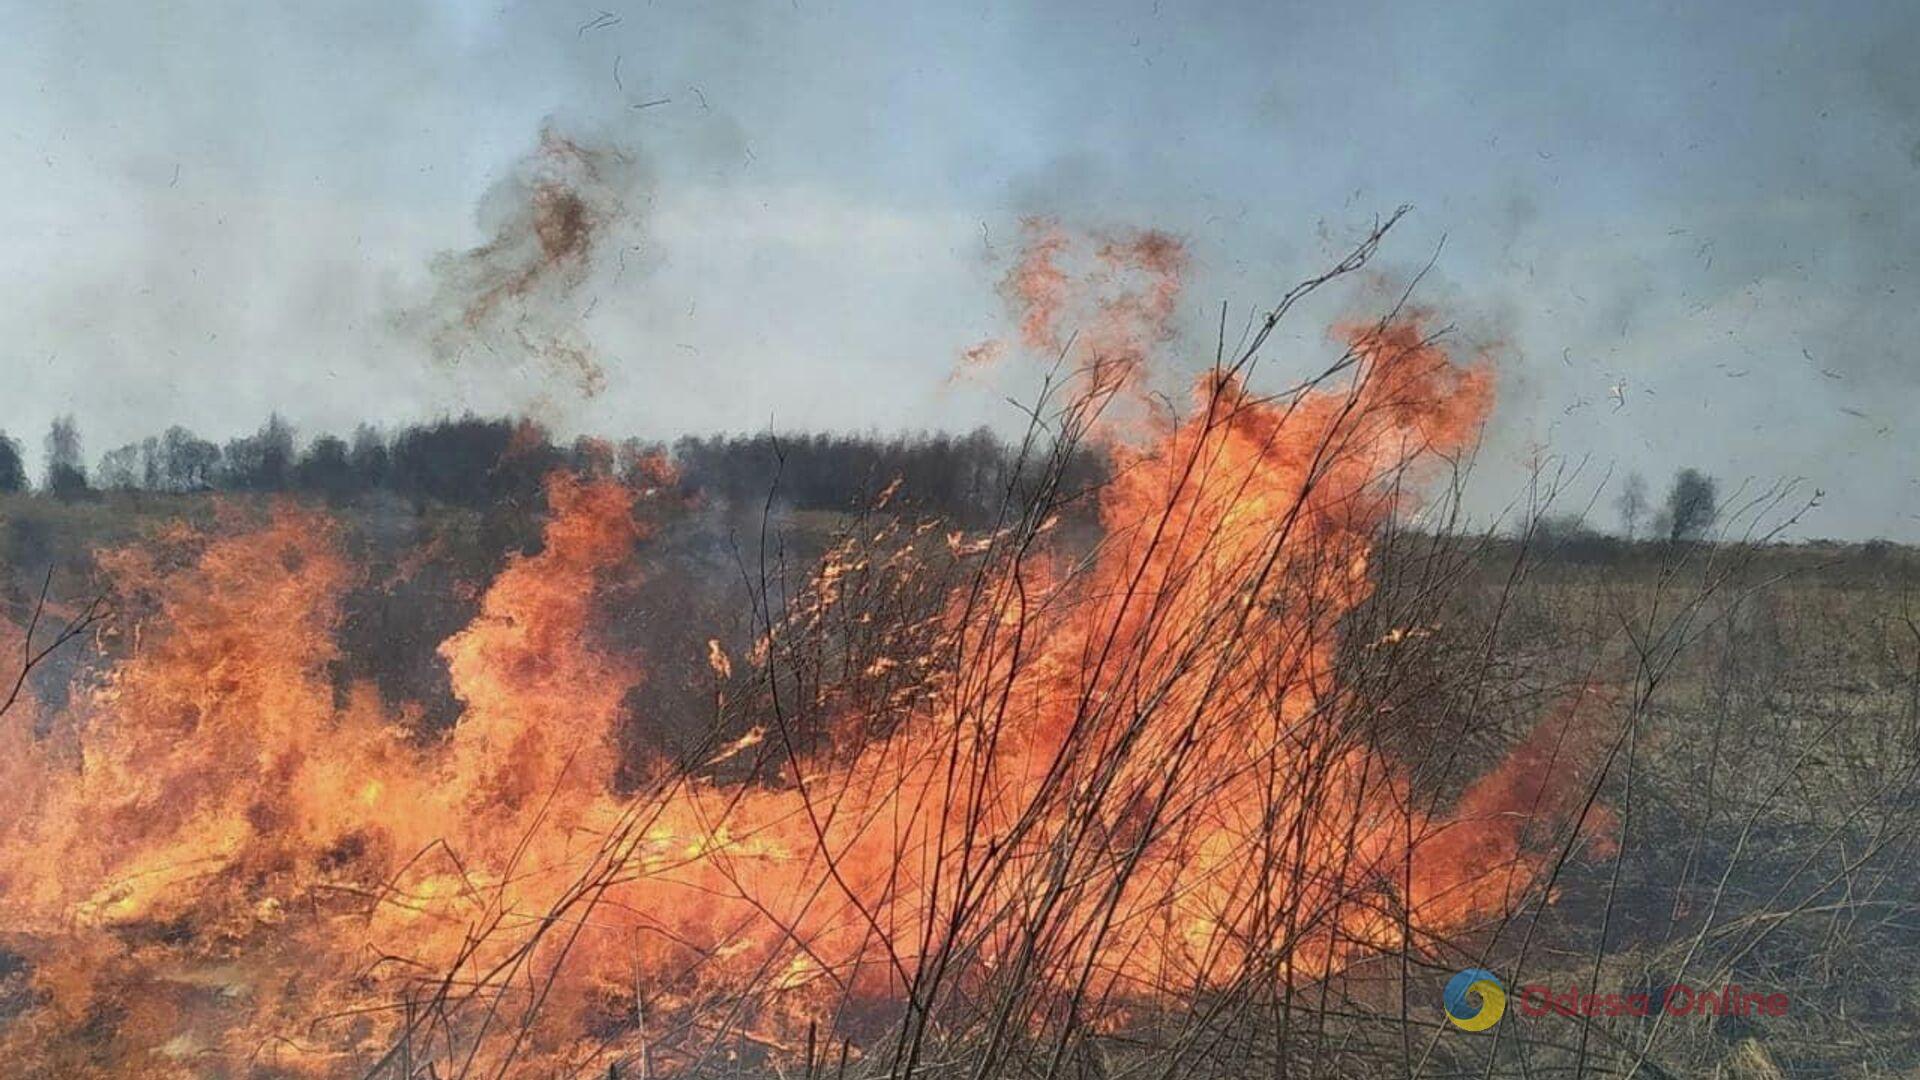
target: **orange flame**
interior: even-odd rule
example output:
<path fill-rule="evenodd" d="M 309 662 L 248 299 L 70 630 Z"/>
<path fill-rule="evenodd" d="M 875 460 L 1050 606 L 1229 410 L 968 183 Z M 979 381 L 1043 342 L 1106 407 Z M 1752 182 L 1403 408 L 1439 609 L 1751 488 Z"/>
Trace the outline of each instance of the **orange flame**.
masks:
<path fill-rule="evenodd" d="M 1568 814 L 1577 709 L 1546 725 L 1441 816 L 1417 810 L 1403 769 L 1338 722 L 1340 620 L 1370 595 L 1374 537 L 1412 499 L 1404 479 L 1466 450 L 1493 403 L 1490 372 L 1458 364 L 1406 323 L 1351 332 L 1355 362 L 1344 385 L 1266 401 L 1229 378 L 1203 378 L 1191 413 L 1144 445 L 1118 447 L 1097 553 L 1084 564 L 992 534 L 918 546 L 920 529 L 885 560 L 843 549 L 824 568 L 812 602 L 841 605 L 854 578 L 932 574 L 934 559 L 986 568 L 938 614 L 935 652 L 862 660 L 864 678 L 916 684 L 885 725 L 854 715 L 808 745 L 779 711 L 701 759 L 707 766 L 774 749 L 779 775 L 721 782 L 655 761 L 636 795 L 615 793 L 621 711 L 645 672 L 594 637 L 596 587 L 645 541 L 632 488 L 609 478 L 552 477 L 543 547 L 499 572 L 472 623 L 440 645 L 463 714 L 446 739 L 423 746 L 368 688 L 335 686 L 333 632 L 355 571 L 326 516 L 292 508 L 108 555 L 104 567 L 142 614 L 127 648 L 42 737 L 31 703 L 2 718 L 0 768 L 24 810 L 0 831 L 0 943 L 28 960 L 39 1005 L 0 1031 L 0 1053 L 62 1069 L 81 1059 L 161 1077 L 254 1063 L 316 1076 L 370 1068 L 399 1046 L 441 1044 L 494 1073 L 672 1058 L 728 1027 L 773 1053 L 793 1051 L 813 1023 L 843 1028 L 938 998 L 944 987 L 1029 986 L 1031 1023 L 1070 1007 L 1091 1022 L 1117 1022 L 1128 1003 L 1165 1000 L 1249 977 L 1301 980 L 1504 913 L 1534 885 L 1544 858 L 1526 842 L 1525 821 Z M 1109 299 L 1082 347 L 1114 368 L 1095 385 L 1129 386 L 1174 313 L 1184 258 L 1171 238 L 1149 232 L 1101 246 L 1096 261 L 1146 281 Z M 1059 348 L 1066 234 L 1041 226 L 1009 285 L 1029 306 L 1020 331 L 1029 346 Z M 706 652 L 715 677 L 729 680 L 733 662 L 716 638 Z M 762 666 L 781 654 L 777 627 L 755 652 Z"/>

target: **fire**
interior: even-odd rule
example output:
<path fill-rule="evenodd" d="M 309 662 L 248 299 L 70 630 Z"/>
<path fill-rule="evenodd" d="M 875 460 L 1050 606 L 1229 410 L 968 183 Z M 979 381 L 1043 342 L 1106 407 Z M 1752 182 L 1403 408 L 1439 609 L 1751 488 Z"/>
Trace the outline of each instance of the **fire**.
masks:
<path fill-rule="evenodd" d="M 1374 540 L 1428 471 L 1468 448 L 1492 406 L 1491 371 L 1453 359 L 1409 321 L 1350 330 L 1350 362 L 1341 381 L 1283 399 L 1260 398 L 1230 371 L 1199 379 L 1191 408 L 1139 441 L 1113 441 L 1114 481 L 1100 494 L 1101 541 L 1089 556 L 1055 543 L 1050 515 L 979 536 L 903 527 L 836 549 L 792 617 L 764 627 L 745 674 L 769 686 L 764 716 L 703 749 L 693 768 L 652 760 L 629 792 L 616 788 L 624 703 L 646 700 L 647 669 L 595 637 L 599 584 L 645 550 L 651 489 L 557 473 L 539 554 L 514 556 L 487 587 L 475 620 L 440 646 L 462 714 L 444 738 L 424 742 L 368 688 L 334 683 L 341 601 L 360 573 L 327 515 L 288 506 L 104 555 L 103 566 L 131 611 L 113 660 L 51 719 L 29 700 L 0 718 L 0 766 L 22 809 L 0 832 L 0 944 L 30 965 L 35 1006 L 0 1028 L 0 1055 L 77 1075 L 235 1075 L 257 1066 L 298 1074 L 541 1075 L 643 1061 L 662 1071 L 695 1063 L 725 1036 L 771 1057 L 800 1053 L 819 1032 L 884 1052 L 889 1024 L 994 1040 L 1063 1023 L 1122 1026 L 1135 1011 L 1253 985 L 1303 982 L 1500 917 L 1533 888 L 1545 861 L 1524 826 L 1577 808 L 1578 710 L 1553 718 L 1442 813 L 1421 810 L 1407 774 L 1352 722 L 1335 657 L 1343 619 L 1370 595 Z M 1020 335 L 1033 346 L 1069 348 L 1058 320 L 1077 305 L 1104 315 L 1073 347 L 1091 395 L 1132 392 L 1175 311 L 1184 254 L 1162 233 L 1106 239 L 1093 254 L 1114 294 L 1089 300 L 1063 270 L 1072 242 L 1057 226 L 1042 226 L 1007 289 L 1029 299 Z M 926 620 L 889 628 L 900 647 L 849 662 L 850 680 L 911 689 L 891 696 L 818 693 L 830 724 L 798 727 L 779 666 L 800 635 L 844 618 L 872 582 L 957 582 Z M 704 651 L 715 681 L 735 684 L 735 659 L 713 638 Z"/>

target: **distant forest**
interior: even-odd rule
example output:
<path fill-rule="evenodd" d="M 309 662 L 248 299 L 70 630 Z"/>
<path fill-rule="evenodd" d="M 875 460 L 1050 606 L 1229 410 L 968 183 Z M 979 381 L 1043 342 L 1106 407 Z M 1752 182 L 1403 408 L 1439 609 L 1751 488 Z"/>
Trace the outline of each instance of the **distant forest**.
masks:
<path fill-rule="evenodd" d="M 661 484 L 663 460 L 680 489 L 737 507 L 757 508 L 768 501 L 796 510 L 850 511 L 872 506 L 882 491 L 892 487 L 891 505 L 972 526 L 992 522 L 1019 470 L 1018 450 L 983 427 L 966 434 L 922 433 L 889 436 L 821 433 L 685 436 L 671 443 L 582 437 L 563 445 L 533 420 L 466 416 L 406 426 L 390 434 L 363 423 L 348 438 L 322 433 L 301 445 L 292 426 L 275 414 L 254 434 L 215 444 L 181 427 L 109 450 L 88 469 L 79 428 L 71 416 L 55 419 L 44 439 L 44 471 L 37 486 L 29 476 L 18 442 L 0 431 L 0 495 L 35 490 L 61 500 L 87 500 L 108 492 L 193 493 L 202 492 L 299 493 L 341 503 L 373 494 L 464 507 L 538 504 L 543 478 L 556 469 L 618 478 L 640 487 Z M 1540 540 L 1587 549 L 1619 540 L 1695 541 L 1708 538 L 1721 517 L 1718 482 L 1697 469 L 1681 468 L 1659 501 L 1641 475 L 1629 474 L 1614 496 L 1619 526 L 1610 535 L 1583 514 L 1555 515 L 1522 522 Z M 1068 495 L 1099 488 L 1109 474 L 1110 463 L 1097 447 L 1083 446 L 1058 477 Z"/>
<path fill-rule="evenodd" d="M 404 427 L 390 434 L 363 424 L 348 437 L 323 433 L 301 445 L 292 426 L 276 415 L 252 435 L 217 444 L 181 427 L 103 452 L 90 470 L 85 463 L 81 434 L 72 416 L 54 420 L 45 438 L 44 472 L 37 486 L 28 475 L 19 443 L 0 432 L 0 493 L 35 490 L 63 499 L 88 499 L 110 491 L 304 493 L 338 501 L 385 492 L 415 501 L 477 507 L 535 496 L 544 475 L 558 467 L 619 477 L 634 483 L 654 482 L 649 464 L 665 456 L 682 486 L 731 503 L 760 503 L 770 496 L 795 509 L 848 510 L 868 505 L 885 487 L 899 481 L 898 504 L 972 523 L 988 518 L 996 511 L 1016 468 L 1016 450 L 984 428 L 962 435 L 927 433 L 891 437 L 824 434 L 683 437 L 670 445 L 631 439 L 616 443 L 590 437 L 557 444 L 545 429 L 529 420 L 467 416 Z M 1075 486 L 1094 486 L 1104 475 L 1104 460 L 1089 452 L 1070 469 Z"/>

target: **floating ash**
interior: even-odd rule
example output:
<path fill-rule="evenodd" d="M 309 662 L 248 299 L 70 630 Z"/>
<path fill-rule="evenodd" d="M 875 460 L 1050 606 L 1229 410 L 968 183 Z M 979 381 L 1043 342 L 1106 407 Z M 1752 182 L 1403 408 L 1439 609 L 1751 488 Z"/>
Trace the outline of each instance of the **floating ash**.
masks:
<path fill-rule="evenodd" d="M 432 264 L 436 287 L 428 303 L 404 316 L 403 322 L 423 333 L 436 358 L 446 364 L 534 364 L 544 372 L 567 380 L 583 398 L 595 396 L 605 387 L 608 373 L 598 351 L 580 328 L 581 313 L 593 304 L 586 288 L 613 252 L 633 245 L 641 223 L 636 214 L 647 183 L 644 172 L 630 153 L 561 133 L 551 126 L 542 130 L 537 147 L 488 192 L 480 208 L 480 224 L 492 237 L 478 248 L 442 255 Z"/>

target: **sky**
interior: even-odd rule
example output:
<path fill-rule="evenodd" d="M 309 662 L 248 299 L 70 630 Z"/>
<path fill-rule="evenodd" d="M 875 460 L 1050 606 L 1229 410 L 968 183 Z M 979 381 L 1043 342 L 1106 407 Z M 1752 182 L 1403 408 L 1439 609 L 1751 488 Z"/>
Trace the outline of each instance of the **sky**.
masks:
<path fill-rule="evenodd" d="M 1376 267 L 1401 282 L 1438 255 L 1417 295 L 1471 347 L 1495 350 L 1501 396 L 1472 480 L 1474 512 L 1489 517 L 1521 498 L 1536 465 L 1574 470 L 1577 504 L 1611 525 L 1609 486 L 1638 471 L 1658 489 L 1682 465 L 1750 494 L 1790 480 L 1819 500 L 1792 535 L 1920 540 L 1920 366 L 1910 356 L 1920 328 L 1920 7 L 1909 3 L 1490 3 L 896 2 L 595 0 L 580 4 L 362 0 L 316 4 L 0 2 L 0 177 L 0 427 L 36 454 L 51 417 L 74 413 L 92 456 L 175 423 L 220 440 L 251 431 L 276 410 L 306 434 L 465 413 L 530 412 L 560 431 L 657 438 L 716 430 L 1018 427 L 1020 386 L 950 380 L 960 350 L 1008 329 L 999 284 L 1030 215 L 1089 229 L 1160 227 L 1181 237 L 1193 260 L 1171 365 L 1205 363 L 1223 302 L 1237 321 L 1338 257 L 1376 217 L 1411 204 Z M 550 366 L 508 351 L 448 360 L 422 338 L 418 313 L 443 289 L 448 261 L 490 240 L 501 196 L 547 129 L 612 149 L 623 158 L 620 242 L 564 300 L 580 310 L 566 322 L 605 367 L 605 387 L 587 397 Z M 1273 342 L 1266 375 L 1277 385 L 1328 360 L 1328 324 L 1378 299 L 1378 280 L 1313 304 Z"/>

